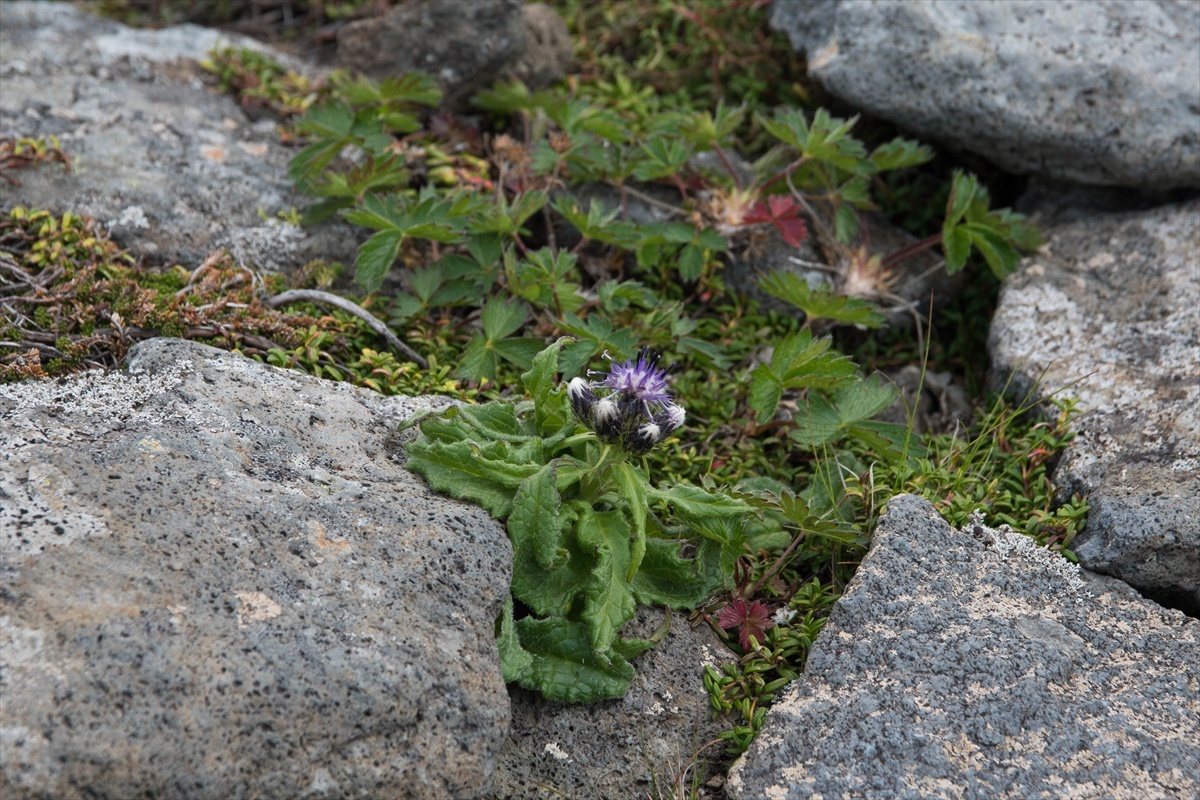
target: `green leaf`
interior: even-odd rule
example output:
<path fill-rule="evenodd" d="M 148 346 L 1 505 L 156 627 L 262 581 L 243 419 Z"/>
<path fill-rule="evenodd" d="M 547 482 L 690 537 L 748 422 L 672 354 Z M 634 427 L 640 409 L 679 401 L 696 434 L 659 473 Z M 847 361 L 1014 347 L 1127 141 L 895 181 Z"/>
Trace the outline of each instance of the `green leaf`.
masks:
<path fill-rule="evenodd" d="M 640 566 L 646 551 L 646 525 L 649 514 L 646 492 L 647 481 L 644 475 L 627 461 L 615 465 L 612 473 L 623 497 L 627 501 L 635 535 L 627 577 L 627 581 L 632 581 Z"/>
<path fill-rule="evenodd" d="M 509 536 L 515 547 L 530 547 L 539 566 L 549 570 L 559 556 L 564 533 L 564 522 L 561 499 L 557 490 L 553 464 L 548 464 L 520 484 L 512 503 L 512 509 L 507 522 Z"/>
<path fill-rule="evenodd" d="M 533 358 L 544 348 L 544 340 L 529 338 L 508 338 L 493 343 L 494 350 L 499 355 L 519 368 L 528 369 L 532 366 Z"/>
<path fill-rule="evenodd" d="M 528 308 L 519 301 L 510 302 L 499 296 L 492 296 L 485 304 L 481 313 L 481 321 L 485 336 L 490 341 L 494 342 L 509 336 L 522 326 L 528 317 Z"/>
<path fill-rule="evenodd" d="M 751 383 L 748 402 L 752 409 L 757 411 L 757 423 L 761 425 L 769 421 L 774 415 L 785 389 L 782 381 L 767 364 L 761 364 L 751 372 Z"/>
<path fill-rule="evenodd" d="M 951 191 L 948 199 L 946 216 L 944 226 L 944 233 L 947 232 L 961 221 L 971 206 L 979 189 L 979 185 L 975 176 L 966 174 L 957 169 L 953 175 Z"/>
<path fill-rule="evenodd" d="M 399 231 L 382 230 L 372 235 L 360 248 L 356 263 L 355 281 L 369 293 L 377 291 L 382 284 L 384 278 L 397 258 L 405 235 Z"/>
<path fill-rule="evenodd" d="M 564 336 L 545 348 L 533 358 L 533 367 L 521 376 L 526 391 L 533 399 L 535 410 L 535 423 L 538 433 L 544 436 L 548 436 L 558 432 L 566 422 L 561 393 L 556 382 L 559 352 L 565 346 L 575 340 Z"/>
<path fill-rule="evenodd" d="M 711 517 L 734 517 L 753 512 L 752 508 L 744 501 L 710 491 L 700 487 L 683 484 L 678 484 L 664 488 L 647 487 L 647 496 L 668 504 L 677 513 L 683 516 L 696 518 Z"/>
<path fill-rule="evenodd" d="M 637 601 L 643 604 L 661 604 L 677 610 L 698 607 L 706 598 L 710 588 L 705 577 L 697 572 L 695 563 L 679 556 L 680 542 L 655 538 L 649 538 L 641 567 L 632 581 L 631 588 Z"/>
<path fill-rule="evenodd" d="M 943 245 L 946 258 L 946 269 L 948 274 L 954 274 L 962 269 L 966 262 L 970 252 L 970 236 L 962 226 L 951 228 L 949 234 L 943 234 Z"/>
<path fill-rule="evenodd" d="M 592 702 L 604 699 L 616 699 L 624 696 L 635 674 L 633 667 L 615 651 L 598 653 L 593 650 L 588 628 L 585 624 L 557 618 L 542 619 L 526 618 L 516 622 L 516 627 L 522 647 L 532 655 L 533 659 L 520 684 L 526 688 L 539 691 L 548 699 L 569 702 Z"/>
<path fill-rule="evenodd" d="M 964 224 L 961 229 L 966 231 L 973 245 L 983 256 L 994 274 L 1001 279 L 1017 270 L 1021 256 L 1004 238 L 989 228 L 975 223 Z"/>
<path fill-rule="evenodd" d="M 836 391 L 833 398 L 841 423 L 848 423 L 868 419 L 888 408 L 895 400 L 897 395 L 895 389 L 875 376 L 852 383 Z"/>
<path fill-rule="evenodd" d="M 779 269 L 769 273 L 758 280 L 760 287 L 769 294 L 802 309 L 809 318 L 816 319 L 826 319 L 845 324 L 860 325 L 873 328 L 882 326 L 885 320 L 870 304 L 860 298 L 838 295 L 823 288 L 812 289 L 803 278 L 791 270 Z"/>
<path fill-rule="evenodd" d="M 624 515 L 617 511 L 597 512 L 585 507 L 580 514 L 577 531 L 580 546 L 592 552 L 596 560 L 592 577 L 584 591 L 585 601 L 582 617 L 590 626 L 592 648 L 601 652 L 608 649 L 622 626 L 635 614 L 636 607 L 627 576 L 631 561 L 629 524 Z"/>
<path fill-rule="evenodd" d="M 688 244 L 681 251 L 678 263 L 680 279 L 687 283 L 697 281 L 703 272 L 704 260 L 704 249 L 694 244 Z"/>
<path fill-rule="evenodd" d="M 800 446 L 812 449 L 831 442 L 837 438 L 841 432 L 840 420 L 836 408 L 825 398 L 816 394 L 810 394 L 806 406 L 795 416 L 796 428 L 788 434 Z"/>
<path fill-rule="evenodd" d="M 537 471 L 536 464 L 515 465 L 499 460 L 483 458 L 479 447 L 469 442 L 443 443 L 420 438 L 407 446 L 408 456 L 407 467 L 424 476 L 433 489 L 460 499 L 475 501 L 500 520 L 509 515 L 515 490 L 523 480 Z"/>
<path fill-rule="evenodd" d="M 922 164 L 932 160 L 934 154 L 930 148 L 915 141 L 897 137 L 891 141 L 876 148 L 870 155 L 870 160 L 879 171 L 895 170 Z"/>
<path fill-rule="evenodd" d="M 497 641 L 502 669 L 503 680 L 507 683 L 519 681 L 523 678 L 528 678 L 534 657 L 520 645 L 513 617 L 513 596 L 507 595 L 499 623 Z"/>
<path fill-rule="evenodd" d="M 512 595 L 540 615 L 566 615 L 578 604 L 577 600 L 592 579 L 596 559 L 593 554 L 581 547 L 572 528 L 581 509 L 575 504 L 570 504 L 562 510 L 567 527 L 553 566 L 547 570 L 539 563 L 532 541 L 526 538 L 513 540 L 513 573 L 511 587 Z"/>

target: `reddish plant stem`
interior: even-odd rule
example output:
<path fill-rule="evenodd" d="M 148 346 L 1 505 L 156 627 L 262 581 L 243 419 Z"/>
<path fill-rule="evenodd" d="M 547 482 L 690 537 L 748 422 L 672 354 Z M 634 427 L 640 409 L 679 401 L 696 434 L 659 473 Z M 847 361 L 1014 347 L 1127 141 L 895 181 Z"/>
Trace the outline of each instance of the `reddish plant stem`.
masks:
<path fill-rule="evenodd" d="M 883 259 L 881 266 L 884 270 L 889 270 L 904 260 L 941 243 L 942 239 L 942 232 L 913 243 L 890 254 Z"/>

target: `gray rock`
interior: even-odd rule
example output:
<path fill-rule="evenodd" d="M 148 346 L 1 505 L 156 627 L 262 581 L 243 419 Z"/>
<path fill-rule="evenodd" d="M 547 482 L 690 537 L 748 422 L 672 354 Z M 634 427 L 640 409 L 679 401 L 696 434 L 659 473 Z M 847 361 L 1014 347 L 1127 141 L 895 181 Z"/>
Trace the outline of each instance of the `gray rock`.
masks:
<path fill-rule="evenodd" d="M 211 250 L 227 246 L 244 266 L 269 270 L 290 269 L 317 257 L 350 263 L 357 242 L 352 227 L 339 222 L 304 231 L 272 217 L 300 203 L 285 172 L 293 152 L 280 145 L 273 121 L 251 122 L 234 100 L 207 83 L 195 60 L 217 45 L 251 46 L 296 69 L 297 63 L 257 42 L 189 25 L 144 32 L 82 12 L 66 2 L 0 2 L 0 136 L 57 136 L 75 166 L 68 175 L 57 164 L 13 173 L 22 186 L 5 185 L 0 203 L 5 208 L 19 204 L 90 215 L 108 226 L 117 242 L 155 261 L 197 266 Z"/>
<path fill-rule="evenodd" d="M 446 405 L 444 398 L 390 398 L 263 365 L 240 356 L 181 340 L 153 339 L 131 350 L 130 371 L 0 387 L 0 620 L 0 796 L 7 798 L 367 798 L 460 798 L 477 796 L 486 786 L 510 716 L 494 638 L 494 623 L 509 584 L 512 554 L 504 530 L 479 508 L 436 496 L 405 468 L 396 426 L 414 414 Z"/>
<path fill-rule="evenodd" d="M 676 615 L 663 642 L 636 659 L 637 677 L 628 694 L 621 700 L 584 705 L 559 705 L 517 688 L 512 697 L 512 727 L 497 760 L 493 791 L 487 800 L 529 800 L 568 797 L 595 800 L 628 800 L 633 797 L 668 796 L 672 781 L 687 768 L 704 770 L 699 764 L 720 756 L 721 744 L 710 744 L 730 723 L 720 718 L 714 720 L 703 680 L 704 665 L 716 668 L 733 659 L 732 653 L 707 627 L 691 629 L 684 617 Z M 641 607 L 623 634 L 628 637 L 649 637 L 664 617 L 663 610 Z"/>
<path fill-rule="evenodd" d="M 526 29 L 520 0 L 416 0 L 397 6 L 381 17 L 352 22 L 339 31 L 337 41 L 338 60 L 346 67 L 380 79 L 416 70 L 430 74 L 446 92 L 445 104 L 461 108 L 476 91 L 490 87 L 503 73 L 516 65 L 526 45 Z"/>
<path fill-rule="evenodd" d="M 568 28 L 563 20 L 554 9 L 544 3 L 534 2 L 522 6 L 522 12 L 525 28 L 525 48 L 514 68 L 514 74 L 527 85 L 535 89 L 548 87 L 565 76 L 570 68 L 573 52 L 573 47 Z"/>
<path fill-rule="evenodd" d="M 1079 400 L 1078 436 L 1068 447 L 1053 476 L 1065 495 L 1084 494 L 1093 507 L 1085 530 L 1073 545 L 1084 567 L 1120 578 L 1147 594 L 1194 614 L 1200 613 L 1200 276 L 1195 251 L 1200 237 L 1200 201 L 1142 211 L 1116 211 L 1060 204 L 1034 205 L 1034 218 L 1046 231 L 1050 240 L 1039 254 L 1029 257 L 1003 287 L 989 338 L 993 369 L 1000 379 L 1013 375 L 1011 390 L 1018 395 L 1059 393 Z"/>
<path fill-rule="evenodd" d="M 805 672 L 767 714 L 762 733 L 730 773 L 727 790 L 733 800 L 833 798 L 1017 798 L 1082 797 L 1171 799 L 1200 796 L 1200 622 L 1142 599 L 1121 582 L 1087 573 L 1016 533 L 969 525 L 970 532 L 953 531 L 925 500 L 908 495 L 892 498 L 869 552 L 812 649 Z"/>
<path fill-rule="evenodd" d="M 789 0 L 773 4 L 771 20 L 808 59 L 809 73 L 838 98 L 924 137 L 985 156 L 1003 169 L 1093 184 L 1163 189 L 1200 185 L 1200 4 L 1186 0 L 1008 0 L 1001 2 L 930 0 L 903 2 Z"/>

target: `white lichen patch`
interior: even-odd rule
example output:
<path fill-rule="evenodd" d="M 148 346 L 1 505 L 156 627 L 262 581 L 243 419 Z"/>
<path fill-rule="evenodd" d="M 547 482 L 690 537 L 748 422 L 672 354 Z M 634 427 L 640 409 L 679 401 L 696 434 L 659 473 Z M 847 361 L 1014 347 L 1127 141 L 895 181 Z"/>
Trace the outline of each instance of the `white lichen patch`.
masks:
<path fill-rule="evenodd" d="M 568 762 L 568 763 L 572 761 L 571 756 L 566 752 L 555 742 L 548 742 L 544 748 L 544 752 L 554 758 L 560 761 Z"/>
<path fill-rule="evenodd" d="M 239 629 L 249 627 L 249 623 L 265 621 L 278 617 L 283 613 L 280 605 L 267 595 L 261 592 L 234 592 L 240 603 L 236 611 Z"/>
<path fill-rule="evenodd" d="M 1064 590 L 1076 595 L 1090 596 L 1081 577 L 1080 567 L 1037 543 L 1033 538 L 1017 532 L 1008 525 L 1002 525 L 998 528 L 990 528 L 985 524 L 983 512 L 976 510 L 971 515 L 963 532 L 975 536 L 983 535 L 987 542 L 987 549 L 998 556 L 1002 561 L 1023 561 L 1042 570 L 1061 582 Z M 977 534 L 975 528 L 983 529 Z"/>
<path fill-rule="evenodd" d="M 177 364 L 168 368 L 151 373 L 91 371 L 54 380 L 0 385 L 0 408 L 0 418 L 10 417 L 14 412 L 38 408 L 53 409 L 62 414 L 79 414 L 117 419 L 128 417 L 151 398 L 172 391 L 183 383 L 186 365 Z"/>

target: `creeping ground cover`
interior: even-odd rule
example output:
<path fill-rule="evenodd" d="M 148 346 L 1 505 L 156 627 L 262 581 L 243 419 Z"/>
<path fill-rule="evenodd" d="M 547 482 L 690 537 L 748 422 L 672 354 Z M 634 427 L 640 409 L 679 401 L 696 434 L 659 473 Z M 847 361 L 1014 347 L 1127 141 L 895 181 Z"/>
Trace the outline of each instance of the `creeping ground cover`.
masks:
<path fill-rule="evenodd" d="M 218 251 L 199 265 L 145 264 L 119 248 L 95 222 L 53 209 L 13 208 L 0 224 L 0 381 L 38 378 L 118 362 L 133 341 L 160 334 L 197 339 L 276 364 L 385 393 L 440 393 L 463 401 L 444 415 L 419 420 L 407 463 L 439 491 L 479 504 L 506 525 L 514 550 L 512 593 L 495 628 L 505 679 L 559 701 L 580 702 L 623 696 L 651 639 L 629 639 L 621 632 L 640 604 L 672 608 L 669 624 L 709 625 L 739 657 L 704 674 L 713 709 L 730 721 L 722 740 L 731 754 L 749 746 L 774 695 L 801 672 L 809 649 L 864 552 L 887 499 L 902 491 L 922 494 L 956 526 L 980 509 L 992 524 L 1007 523 L 1067 557 L 1089 509 L 1080 499 L 1057 497 L 1048 476 L 1069 435 L 1070 406 L 1032 408 L 983 391 L 984 339 L 1000 279 L 1040 242 L 1037 230 L 994 198 L 1011 196 L 1005 176 L 972 170 L 882 125 L 825 110 L 787 43 L 767 30 L 763 2 L 556 1 L 574 39 L 576 63 L 565 81 L 539 90 L 505 79 L 475 97 L 469 109 L 447 110 L 435 80 L 417 72 L 378 80 L 338 70 L 317 80 L 292 73 L 257 52 L 219 48 L 205 62 L 214 90 L 234 92 L 243 106 L 274 115 L 280 140 L 293 149 L 289 172 L 299 199 L 286 220 L 312 226 L 338 219 L 355 227 L 361 243 L 350 264 L 314 262 L 290 275 L 265 274 Z M 973 406 L 941 429 L 922 422 L 920 391 L 902 403 L 892 377 L 905 367 L 948 376 Z M 56 141 L 10 141 L 3 177 L 72 164 Z M 938 307 L 904 298 L 905 269 L 971 277 L 961 292 Z M 756 264 L 749 291 L 731 289 L 734 266 Z M 901 246 L 877 246 L 883 226 L 905 228 Z M 366 16 L 388 5 L 349 2 L 338 14 Z M 315 4 L 311 24 L 330 23 L 333 4 Z"/>

